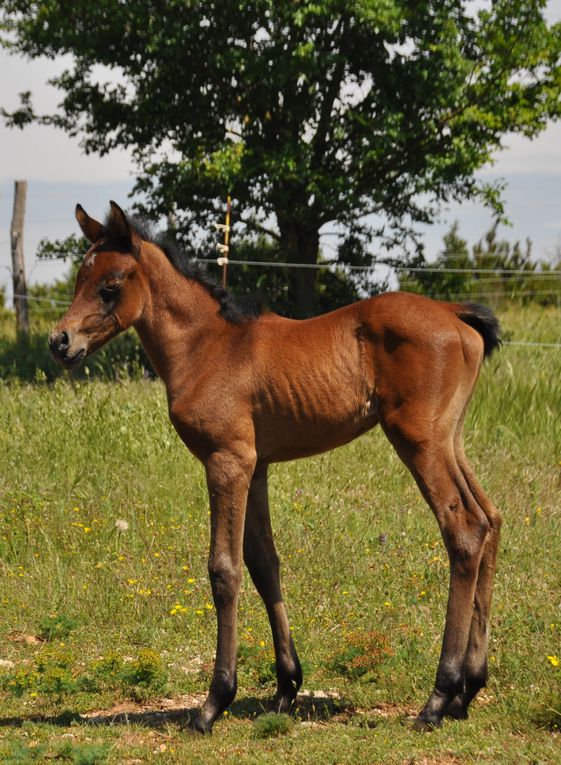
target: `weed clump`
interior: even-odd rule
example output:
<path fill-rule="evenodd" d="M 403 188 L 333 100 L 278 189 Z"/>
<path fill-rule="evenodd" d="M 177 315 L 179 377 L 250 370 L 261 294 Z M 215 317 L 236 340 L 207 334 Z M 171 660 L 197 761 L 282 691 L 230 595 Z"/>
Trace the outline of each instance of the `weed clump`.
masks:
<path fill-rule="evenodd" d="M 78 625 L 77 621 L 63 614 L 59 614 L 46 617 L 39 623 L 38 635 L 43 641 L 51 642 L 56 639 L 61 640 L 66 639 L 69 635 Z"/>
<path fill-rule="evenodd" d="M 164 691 L 167 681 L 167 673 L 157 652 L 150 649 L 142 649 L 135 660 L 125 665 L 120 675 L 122 685 L 136 701 L 143 701 L 150 696 Z"/>
<path fill-rule="evenodd" d="M 376 631 L 368 632 L 353 632 L 346 635 L 344 645 L 329 659 L 328 666 L 332 671 L 350 678 L 376 679 L 378 667 L 394 653 L 386 636 Z"/>
<path fill-rule="evenodd" d="M 282 714 L 271 712 L 258 716 L 255 720 L 253 726 L 253 737 L 262 739 L 274 737 L 278 737 L 289 734 L 292 730 L 294 726 L 294 721 L 286 714 Z"/>
<path fill-rule="evenodd" d="M 38 762 L 42 760 L 46 749 L 45 745 L 34 746 L 19 740 L 8 742 L 7 748 L 0 751 L 1 762 L 5 765 L 28 765 L 34 762 Z"/>
<path fill-rule="evenodd" d="M 561 731 L 561 690 L 556 693 L 550 694 L 545 700 L 534 708 L 533 720 L 535 725 L 540 728 L 546 729 L 557 733 Z"/>
<path fill-rule="evenodd" d="M 85 666 L 77 665 L 70 655 L 49 647 L 43 650 L 30 665 L 0 676 L 0 688 L 19 698 L 28 692 L 32 697 L 47 696 L 54 696 L 60 699 L 66 695 L 78 692 L 95 693 L 106 691 L 118 691 L 137 701 L 143 701 L 164 691 L 168 680 L 167 672 L 158 653 L 150 649 L 142 649 L 136 658 L 126 661 L 117 654 L 112 653 Z"/>
<path fill-rule="evenodd" d="M 249 643 L 238 645 L 238 667 L 249 675 L 249 677 L 261 687 L 273 686 L 276 681 L 276 673 L 274 655 L 271 651 L 266 649 L 264 645 L 257 644 L 254 640 L 250 640 Z"/>
<path fill-rule="evenodd" d="M 101 765 L 106 762 L 108 756 L 109 748 L 106 744 L 82 744 L 76 745 L 71 742 L 66 742 L 57 755 L 57 759 L 70 762 L 74 765 Z"/>

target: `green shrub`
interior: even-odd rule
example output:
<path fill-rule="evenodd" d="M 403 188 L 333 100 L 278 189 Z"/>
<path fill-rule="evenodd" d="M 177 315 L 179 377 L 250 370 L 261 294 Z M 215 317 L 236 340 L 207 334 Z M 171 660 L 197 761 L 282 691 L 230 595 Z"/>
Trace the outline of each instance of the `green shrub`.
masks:
<path fill-rule="evenodd" d="M 109 753 L 109 747 L 104 744 L 82 744 L 76 745 L 69 741 L 64 744 L 57 756 L 57 760 L 69 761 L 75 765 L 100 765 L 106 761 Z"/>
<path fill-rule="evenodd" d="M 294 726 L 294 722 L 292 718 L 286 714 L 279 714 L 272 712 L 258 716 L 255 720 L 253 726 L 253 736 L 256 738 L 266 738 L 277 737 L 289 734 L 292 730 Z"/>
<path fill-rule="evenodd" d="M 163 692 L 167 682 L 167 673 L 157 652 L 150 649 L 141 649 L 138 658 L 129 663 L 125 664 L 120 674 L 120 679 L 123 686 L 134 699 L 141 701 L 153 694 Z"/>
<path fill-rule="evenodd" d="M 68 637 L 71 631 L 77 627 L 77 622 L 73 619 L 63 614 L 59 614 L 46 617 L 39 623 L 39 636 L 48 642 L 50 642 L 56 639 L 62 640 Z"/>
<path fill-rule="evenodd" d="M 274 657 L 273 653 L 264 647 L 251 642 L 249 643 L 241 643 L 238 647 L 238 667 L 246 672 L 256 684 L 262 687 L 273 685 L 276 681 L 276 671 Z"/>

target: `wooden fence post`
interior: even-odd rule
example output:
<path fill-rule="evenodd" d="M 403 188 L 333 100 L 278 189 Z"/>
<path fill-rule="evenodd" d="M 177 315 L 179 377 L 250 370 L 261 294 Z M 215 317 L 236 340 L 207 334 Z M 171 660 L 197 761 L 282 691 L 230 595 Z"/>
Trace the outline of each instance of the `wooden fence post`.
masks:
<path fill-rule="evenodd" d="M 25 208 L 27 187 L 27 181 L 15 181 L 14 202 L 13 213 L 10 233 L 11 239 L 12 271 L 14 298 L 14 303 L 16 314 L 16 326 L 19 335 L 29 336 L 29 319 L 24 259 L 23 240 Z"/>

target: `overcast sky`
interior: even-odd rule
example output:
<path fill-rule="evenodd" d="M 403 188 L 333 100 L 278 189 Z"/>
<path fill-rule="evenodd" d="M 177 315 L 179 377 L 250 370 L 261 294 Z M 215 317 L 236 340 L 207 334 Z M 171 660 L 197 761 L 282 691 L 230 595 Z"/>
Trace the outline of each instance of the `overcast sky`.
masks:
<path fill-rule="evenodd" d="M 87 156 L 81 151 L 78 139 L 71 139 L 64 132 L 48 127 L 31 126 L 22 131 L 6 129 L 0 119 L 0 284 L 9 284 L 9 230 L 13 201 L 13 180 L 26 179 L 29 185 L 25 236 L 25 257 L 31 281 L 43 281 L 63 273 L 65 266 L 35 262 L 35 251 L 41 237 L 61 238 L 78 229 L 73 218 L 74 205 L 79 201 L 94 215 L 102 216 L 111 197 L 126 207 L 128 203 L 127 196 L 133 184 L 133 167 L 128 151 L 114 151 L 106 157 Z M 518 136 L 506 137 L 505 144 L 508 148 L 497 156 L 495 165 L 482 171 L 482 175 L 507 179 L 507 212 L 514 226 L 502 230 L 504 237 L 524 239 L 528 236 L 533 240 L 535 256 L 550 259 L 561 247 L 561 124 L 557 122 L 532 142 Z M 50 110 L 60 99 L 59 92 L 46 84 L 46 80 L 60 72 L 64 65 L 64 60 L 27 61 L 0 51 L 0 104 L 10 110 L 18 104 L 17 93 L 31 89 L 37 110 Z M 461 233 L 473 243 L 482 236 L 491 222 L 491 215 L 479 205 L 465 204 L 452 206 L 444 212 L 439 223 L 425 230 L 427 253 L 436 253 L 441 245 L 442 235 L 454 220 L 459 220 Z M 550 21 L 561 21 L 561 0 L 548 0 L 547 15 Z"/>

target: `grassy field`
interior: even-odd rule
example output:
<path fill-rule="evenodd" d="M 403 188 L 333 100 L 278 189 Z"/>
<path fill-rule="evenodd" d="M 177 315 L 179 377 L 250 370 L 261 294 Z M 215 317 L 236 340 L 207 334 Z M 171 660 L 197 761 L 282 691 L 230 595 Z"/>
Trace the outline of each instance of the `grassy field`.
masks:
<path fill-rule="evenodd" d="M 271 502 L 293 635 L 305 669 L 304 691 L 294 720 L 262 717 L 274 689 L 271 640 L 265 614 L 247 576 L 241 597 L 239 689 L 236 702 L 207 739 L 180 732 L 178 724 L 182 711 L 199 703 L 206 691 L 214 650 L 215 619 L 206 572 L 208 510 L 202 469 L 182 446 L 168 422 L 163 388 L 158 382 L 87 383 L 68 379 L 51 384 L 0 385 L 0 703 L 0 762 L 15 765 L 48 761 L 84 765 L 99 763 L 383 763 L 442 765 L 473 763 L 560 763 L 561 751 L 561 350 L 507 345 L 486 364 L 466 424 L 466 446 L 479 477 L 505 518 L 492 620 L 491 679 L 466 722 L 449 722 L 432 734 L 414 734 L 409 721 L 431 690 L 439 652 L 447 587 L 447 562 L 435 521 L 381 431 L 375 431 L 337 452 L 271 469 Z M 507 339 L 560 342 L 561 310 L 515 309 L 501 315 Z"/>

